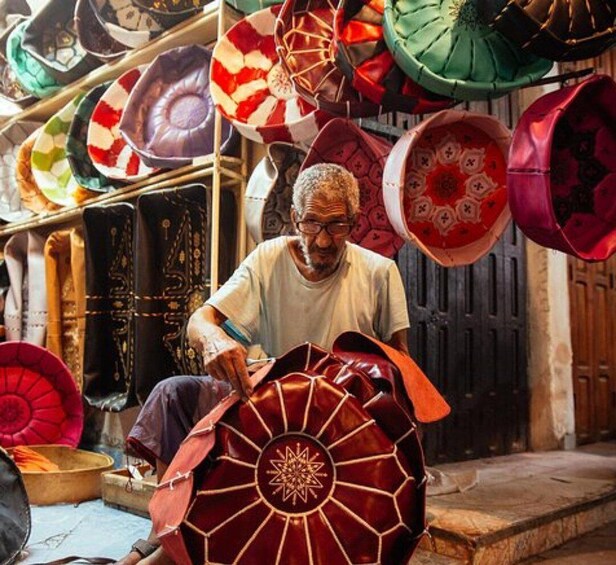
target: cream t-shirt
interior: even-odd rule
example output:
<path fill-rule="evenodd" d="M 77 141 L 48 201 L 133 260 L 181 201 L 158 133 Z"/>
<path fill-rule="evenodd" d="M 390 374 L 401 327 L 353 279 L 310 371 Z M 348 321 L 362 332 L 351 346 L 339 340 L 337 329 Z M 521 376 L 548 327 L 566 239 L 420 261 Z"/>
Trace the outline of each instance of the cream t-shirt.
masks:
<path fill-rule="evenodd" d="M 260 244 L 243 262 L 229 279 L 207 302 L 228 318 L 250 344 L 259 344 L 268 355 L 277 356 L 302 343 L 309 341 L 329 350 L 336 337 L 344 331 L 358 331 L 386 342 L 390 340 L 393 333 L 409 326 L 406 298 L 400 273 L 394 261 L 351 243 L 347 243 L 338 269 L 323 281 L 315 282 L 306 280 L 295 265 L 289 246 L 290 237 L 279 237 Z"/>

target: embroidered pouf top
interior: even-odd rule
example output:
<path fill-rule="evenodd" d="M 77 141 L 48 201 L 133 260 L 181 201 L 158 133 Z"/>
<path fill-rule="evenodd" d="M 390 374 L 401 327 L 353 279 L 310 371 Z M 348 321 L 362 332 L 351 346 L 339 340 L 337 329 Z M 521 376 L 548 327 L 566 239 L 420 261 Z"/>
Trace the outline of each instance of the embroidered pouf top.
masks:
<path fill-rule="evenodd" d="M 559 250 L 588 261 L 603 261 L 616 252 L 616 85 L 610 77 L 598 74 L 580 83 L 545 95 L 534 102 L 521 116 L 513 137 L 508 169 L 509 200 L 513 217 L 525 235 L 541 245 Z"/>
<path fill-rule="evenodd" d="M 398 234 L 418 246 L 421 251 L 443 266 L 454 266 L 472 263 L 487 253 L 491 249 L 505 229 L 510 219 L 510 213 L 507 203 L 506 180 L 507 155 L 511 136 L 509 130 L 492 116 L 452 110 L 444 110 L 425 120 L 401 137 L 390 154 L 384 169 L 384 199 L 388 215 Z"/>
<path fill-rule="evenodd" d="M 98 19 L 89 0 L 77 0 L 75 11 L 75 26 L 79 42 L 85 51 L 93 55 L 103 61 L 111 61 L 121 56 L 127 52 L 127 47 L 117 41 L 110 36 L 105 27 Z"/>
<path fill-rule="evenodd" d="M 154 528 L 164 548 L 179 565 L 194 563 L 308 563 L 319 564 L 376 563 L 392 565 L 408 562 L 424 531 L 426 479 L 422 452 L 403 387 L 404 374 L 378 344 L 359 334 L 347 333 L 348 344 L 338 338 L 332 355 L 311 344 L 298 346 L 253 376 L 253 386 L 263 381 L 247 402 L 237 403 L 237 394 L 232 393 L 194 427 L 171 463 L 149 506 Z M 415 365 L 416 379 L 424 381 Z M 440 402 L 430 393 L 435 405 Z"/>
<path fill-rule="evenodd" d="M 453 100 L 430 92 L 405 75 L 401 68 L 396 64 L 384 41 L 382 22 L 384 7 L 384 0 L 343 0 L 336 13 L 334 27 L 335 58 L 338 66 L 356 89 L 372 101 L 382 106 L 387 110 L 395 110 L 413 114 L 429 113 L 444 109 L 454 104 Z"/>
<path fill-rule="evenodd" d="M 331 0 L 298 0 L 285 2 L 276 22 L 275 35 L 276 47 L 280 61 L 301 96 L 319 108 L 335 114 L 350 117 L 377 115 L 380 107 L 361 96 L 335 64 L 333 44 L 333 26 L 337 4 Z"/>
<path fill-rule="evenodd" d="M 550 70 L 552 63 L 527 53 L 481 21 L 477 9 L 478 0 L 444 0 L 440 2 L 432 2 L 425 0 L 385 0 L 385 13 L 383 23 L 385 40 L 396 61 L 410 77 L 429 90 L 447 96 L 464 100 L 478 100 L 501 95 L 531 82 L 543 76 Z"/>
<path fill-rule="evenodd" d="M 4 100 L 10 103 L 15 104 L 22 108 L 31 105 L 37 98 L 29 93 L 21 84 L 17 78 L 16 74 L 9 64 L 7 57 L 7 42 L 9 37 L 12 32 L 24 19 L 16 19 L 15 22 L 8 26 L 0 35 L 0 100 Z M 19 108 L 14 110 L 18 112 Z"/>
<path fill-rule="evenodd" d="M 363 131 L 352 122 L 338 117 L 326 125 L 312 144 L 304 162 L 301 171 L 316 163 L 334 163 L 343 167 L 353 174 L 358 182 L 360 190 L 360 211 L 349 241 L 388 257 L 393 257 L 405 242 L 396 233 L 387 216 L 383 200 L 382 180 L 384 164 L 391 150 L 391 144 L 385 140 L 371 135 Z"/>
<path fill-rule="evenodd" d="M 315 107 L 297 94 L 285 69 L 278 60 L 274 40 L 274 26 L 281 7 L 277 6 L 259 11 L 245 18 L 233 26 L 217 43 L 213 52 L 211 76 L 211 87 L 212 97 L 218 110 L 231 121 L 244 136 L 259 143 L 284 142 L 297 142 L 313 139 L 322 125 L 330 119 L 329 115 Z"/>
<path fill-rule="evenodd" d="M 557 61 L 581 60 L 598 56 L 616 42 L 616 4 L 611 0 L 491 0 L 490 5 L 493 26 L 513 42 L 538 56 Z"/>
<path fill-rule="evenodd" d="M 159 55 L 142 74 L 131 91 L 119 124 L 121 134 L 124 139 L 147 166 L 175 168 L 190 164 L 194 158 L 211 154 L 214 148 L 214 131 L 215 111 L 210 92 L 209 78 L 211 59 L 211 51 L 199 45 L 190 45 L 169 50 Z M 222 120 L 222 139 L 228 141 L 232 134 L 229 122 Z M 223 142 L 222 152 L 227 148 Z"/>
<path fill-rule="evenodd" d="M 289 144 L 279 143 L 267 145 L 267 154 L 255 167 L 248 181 L 245 196 L 245 221 L 252 238 L 257 242 L 262 241 L 283 235 L 291 235 L 295 232 L 290 216 L 292 201 L 292 192 L 294 184 L 305 156 L 304 151 Z"/>
<path fill-rule="evenodd" d="M 4 447 L 39 444 L 61 444 L 76 447 L 79 442 L 83 427 L 83 410 L 80 394 L 66 365 L 57 357 L 42 347 L 26 342 L 6 342 L 0 344 L 0 366 L 4 378 L 0 379 L 0 445 Z"/>

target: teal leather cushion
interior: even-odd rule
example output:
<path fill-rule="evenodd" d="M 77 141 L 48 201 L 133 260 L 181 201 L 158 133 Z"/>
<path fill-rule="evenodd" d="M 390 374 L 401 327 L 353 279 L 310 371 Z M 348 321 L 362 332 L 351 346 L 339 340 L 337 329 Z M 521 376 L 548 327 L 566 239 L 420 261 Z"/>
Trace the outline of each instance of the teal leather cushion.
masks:
<path fill-rule="evenodd" d="M 411 78 L 429 90 L 445 96 L 465 100 L 477 100 L 499 96 L 542 77 L 550 70 L 552 63 L 523 51 L 498 32 L 482 22 L 478 15 L 477 0 L 386 0 L 384 19 L 384 34 L 385 40 L 397 63 Z"/>

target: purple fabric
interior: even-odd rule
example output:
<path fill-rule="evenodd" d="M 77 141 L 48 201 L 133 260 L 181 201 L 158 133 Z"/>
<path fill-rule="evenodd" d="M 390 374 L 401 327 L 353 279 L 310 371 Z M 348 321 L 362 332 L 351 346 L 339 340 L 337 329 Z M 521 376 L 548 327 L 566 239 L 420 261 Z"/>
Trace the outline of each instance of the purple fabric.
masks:
<path fill-rule="evenodd" d="M 227 382 L 218 381 L 209 376 L 174 376 L 162 381 L 155 386 L 141 410 L 136 421 L 127 438 L 127 445 L 130 452 L 147 460 L 153 467 L 158 459 L 169 465 L 181 443 L 198 421 L 207 414 L 225 397 L 233 391 L 231 385 Z"/>
<path fill-rule="evenodd" d="M 191 45 L 172 49 L 158 56 L 143 74 L 132 91 L 120 123 L 121 132 L 128 143 L 149 166 L 174 167 L 190 164 L 192 158 L 212 153 L 214 146 L 214 130 L 215 108 L 209 92 L 209 78 L 211 51 L 201 46 Z M 228 139 L 231 131 L 230 124 L 223 119 L 222 140 Z"/>

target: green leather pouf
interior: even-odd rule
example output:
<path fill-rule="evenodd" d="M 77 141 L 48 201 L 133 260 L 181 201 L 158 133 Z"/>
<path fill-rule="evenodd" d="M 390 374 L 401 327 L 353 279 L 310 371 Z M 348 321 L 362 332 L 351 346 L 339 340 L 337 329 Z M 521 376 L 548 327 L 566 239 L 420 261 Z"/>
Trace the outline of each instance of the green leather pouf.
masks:
<path fill-rule="evenodd" d="M 551 62 L 526 53 L 480 20 L 476 0 L 386 0 L 383 25 L 385 40 L 397 63 L 412 79 L 427 89 L 442 95 L 464 100 L 478 100 L 501 96 L 514 89 L 527 84 L 545 75 L 552 66 Z"/>
<path fill-rule="evenodd" d="M 284 0 L 226 0 L 227 3 L 235 9 L 245 14 L 251 14 L 258 11 L 275 5 L 282 4 Z"/>
<path fill-rule="evenodd" d="M 39 98 L 44 98 L 53 95 L 62 87 L 45 69 L 34 57 L 22 48 L 22 40 L 28 21 L 26 20 L 17 26 L 10 34 L 7 40 L 6 54 L 8 62 L 18 81 L 23 87 L 28 92 Z"/>

